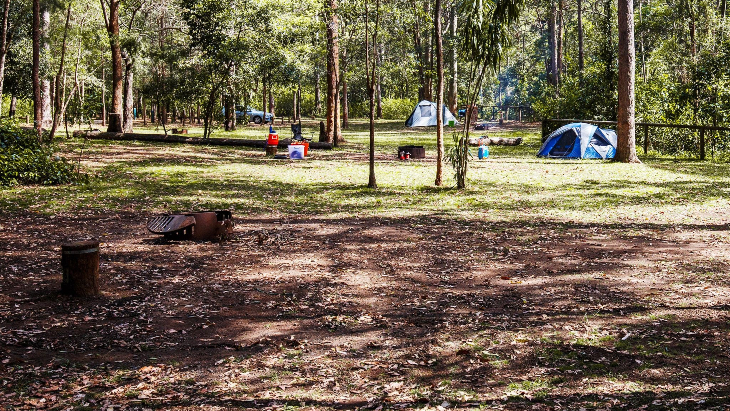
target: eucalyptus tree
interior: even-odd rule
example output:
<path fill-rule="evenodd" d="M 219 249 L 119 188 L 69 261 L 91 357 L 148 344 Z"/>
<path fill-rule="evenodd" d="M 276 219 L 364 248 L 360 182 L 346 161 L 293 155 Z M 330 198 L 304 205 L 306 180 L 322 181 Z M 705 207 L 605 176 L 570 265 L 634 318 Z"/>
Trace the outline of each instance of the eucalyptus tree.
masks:
<path fill-rule="evenodd" d="M 369 171 L 368 188 L 377 188 L 375 172 L 375 162 L 374 158 L 375 142 L 375 98 L 378 62 L 376 50 L 378 46 L 378 34 L 381 16 L 380 4 L 380 0 L 375 0 L 374 21 L 373 28 L 371 29 L 370 5 L 368 0 L 365 0 L 364 4 L 365 26 L 365 67 L 367 71 L 367 87 L 369 102 Z"/>
<path fill-rule="evenodd" d="M 339 33 L 338 0 L 325 0 L 324 5 L 324 10 L 326 26 L 327 52 L 327 85 L 326 116 L 325 127 L 326 141 L 332 143 L 336 144 L 341 137 L 340 120 L 339 92 L 338 87 L 340 70 L 339 65 L 340 58 L 339 51 Z"/>
<path fill-rule="evenodd" d="M 123 71 L 122 50 L 120 40 L 120 32 L 119 17 L 121 0 L 99 0 L 101 1 L 104 24 L 108 34 L 108 40 L 110 45 L 112 69 L 112 109 L 108 131 L 115 132 L 123 132 L 123 119 L 122 115 L 124 107 L 123 102 L 124 84 Z"/>
<path fill-rule="evenodd" d="M 635 96 L 634 92 L 635 72 L 634 16 L 633 9 L 633 0 L 618 0 L 618 17 L 619 39 L 618 45 L 619 61 L 618 108 L 617 144 L 615 157 L 615 161 L 630 163 L 641 163 L 636 154 L 635 139 Z"/>

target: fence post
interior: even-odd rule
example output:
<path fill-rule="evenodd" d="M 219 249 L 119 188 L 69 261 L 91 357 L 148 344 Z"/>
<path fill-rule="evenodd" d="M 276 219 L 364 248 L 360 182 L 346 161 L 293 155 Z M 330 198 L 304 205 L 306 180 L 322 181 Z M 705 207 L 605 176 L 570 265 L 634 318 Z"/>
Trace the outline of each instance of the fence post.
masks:
<path fill-rule="evenodd" d="M 649 142 L 648 125 L 645 125 L 643 126 L 644 130 L 644 139 L 643 143 L 644 155 L 646 155 L 648 154 Z"/>
<path fill-rule="evenodd" d="M 705 160 L 705 130 L 704 128 L 700 128 L 700 160 Z"/>

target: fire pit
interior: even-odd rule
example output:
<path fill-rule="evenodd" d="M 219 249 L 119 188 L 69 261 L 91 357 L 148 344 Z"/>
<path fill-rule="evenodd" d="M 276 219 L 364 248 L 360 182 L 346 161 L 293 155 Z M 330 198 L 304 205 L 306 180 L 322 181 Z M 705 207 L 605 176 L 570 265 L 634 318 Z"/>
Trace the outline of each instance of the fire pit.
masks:
<path fill-rule="evenodd" d="M 162 234 L 166 239 L 175 240 L 189 240 L 202 241 L 224 239 L 228 238 L 233 232 L 232 212 L 225 210 L 198 212 L 186 214 L 163 215 L 152 218 L 147 222 L 147 227 L 150 232 L 157 234 Z"/>

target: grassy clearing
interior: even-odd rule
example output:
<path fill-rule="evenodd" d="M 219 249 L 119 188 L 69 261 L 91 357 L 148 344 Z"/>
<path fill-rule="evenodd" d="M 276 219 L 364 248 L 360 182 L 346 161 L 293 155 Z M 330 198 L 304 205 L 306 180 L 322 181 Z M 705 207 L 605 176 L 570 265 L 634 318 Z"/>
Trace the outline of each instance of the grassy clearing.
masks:
<path fill-rule="evenodd" d="M 406 130 L 400 122 L 378 123 L 376 172 L 379 190 L 367 190 L 367 123 L 355 122 L 344 134 L 348 143 L 330 152 L 315 151 L 307 161 L 294 162 L 266 159 L 258 149 L 212 147 L 198 148 L 181 145 L 116 144 L 108 142 L 71 140 L 64 143 L 67 156 L 82 163 L 93 176 L 87 185 L 52 187 L 25 187 L 3 190 L 0 196 L 0 208 L 6 210 L 29 209 L 45 213 L 77 212 L 81 210 L 105 210 L 126 209 L 147 212 L 204 208 L 231 208 L 253 214 L 312 215 L 320 216 L 387 215 L 394 216 L 440 214 L 491 220 L 544 219 L 570 222 L 695 224 L 699 215 L 704 223 L 725 223 L 727 219 L 714 211 L 729 206 L 730 182 L 727 164 L 651 158 L 641 165 L 628 165 L 597 161 L 567 161 L 538 159 L 534 155 L 540 144 L 538 129 L 491 133 L 501 136 L 523 137 L 525 143 L 516 147 L 490 146 L 490 159 L 470 162 L 469 189 L 461 191 L 452 190 L 451 168 L 446 167 L 446 184 L 442 188 L 433 186 L 435 146 L 432 130 Z M 426 146 L 428 160 L 403 162 L 395 159 L 396 147 L 405 144 L 417 144 Z M 267 127 L 247 127 L 235 132 L 216 132 L 217 137 L 265 138 Z M 115 161 L 96 162 L 98 155 L 116 151 Z M 304 135 L 311 135 L 316 128 L 315 122 L 305 124 Z M 286 137 L 286 126 L 278 126 L 282 137 Z"/>
<path fill-rule="evenodd" d="M 727 382 L 730 304 L 728 210 L 728 164 L 651 158 L 641 165 L 535 159 L 540 140 L 536 129 L 500 132 L 502 136 L 522 136 L 525 143 L 516 147 L 492 147 L 489 160 L 472 162 L 468 190 L 433 187 L 435 147 L 432 131 L 403 130 L 399 122 L 379 123 L 377 142 L 377 190 L 367 189 L 367 124 L 359 122 L 346 132 L 347 144 L 332 151 L 315 151 L 305 162 L 275 161 L 256 149 L 70 140 L 62 142 L 66 157 L 79 159 L 91 177 L 86 185 L 3 189 L 0 207 L 9 218 L 0 225 L 5 235 L 0 254 L 0 358 L 0 396 L 15 405 L 29 402 L 33 389 L 54 383 L 52 406 L 152 408 L 228 407 L 327 409 L 499 408 L 510 409 L 725 409 L 730 393 Z M 237 226 L 233 240 L 221 243 L 161 242 L 145 231 L 143 218 L 153 213 L 213 208 L 233 208 Z M 81 234 L 103 239 L 103 297 L 81 302 L 59 295 L 58 245 Z M 426 161 L 395 161 L 396 146 L 420 143 L 428 148 Z M 253 126 L 229 135 L 263 138 L 267 129 Z"/>

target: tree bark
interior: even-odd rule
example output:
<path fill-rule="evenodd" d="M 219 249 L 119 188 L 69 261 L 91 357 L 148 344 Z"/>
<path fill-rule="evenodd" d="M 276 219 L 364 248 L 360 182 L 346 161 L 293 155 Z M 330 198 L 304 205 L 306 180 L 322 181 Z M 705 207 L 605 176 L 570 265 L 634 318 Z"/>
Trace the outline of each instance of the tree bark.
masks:
<path fill-rule="evenodd" d="M 549 68 L 548 79 L 552 85 L 557 86 L 558 82 L 558 71 L 557 62 L 558 58 L 557 39 L 557 3 L 553 0 L 551 8 L 549 23 L 549 61 L 548 70 Z"/>
<path fill-rule="evenodd" d="M 62 42 L 59 68 L 55 80 L 55 89 L 53 103 L 53 116 L 51 129 L 49 133 L 48 140 L 51 141 L 53 140 L 62 116 L 64 114 L 66 105 L 64 104 L 65 86 L 65 75 L 64 71 L 65 65 L 65 58 L 68 32 L 70 23 L 71 11 L 72 4 L 70 2 L 67 8 L 63 38 Z"/>
<path fill-rule="evenodd" d="M 112 62 L 112 112 L 122 115 L 124 108 L 123 100 L 124 88 L 123 66 L 120 42 L 119 41 L 119 14 L 120 0 L 109 0 L 108 7 L 108 18 L 106 13 L 107 7 L 105 0 L 101 0 L 107 32 L 109 38 Z M 124 128 L 116 130 L 107 130 L 113 132 L 122 132 Z M 118 124 L 122 128 L 123 124 Z"/>
<path fill-rule="evenodd" d="M 365 25 L 365 44 L 366 54 L 365 65 L 367 72 L 367 88 L 369 100 L 369 172 L 368 187 L 373 189 L 377 188 L 375 172 L 375 158 L 374 154 L 375 146 L 375 86 L 377 74 L 377 57 L 371 56 L 370 45 L 370 41 L 368 0 L 365 0 L 365 12 L 366 16 Z M 377 46 L 377 38 L 380 15 L 380 0 L 376 0 L 376 18 L 373 37 L 372 39 L 373 49 Z M 372 68 L 370 65 L 372 57 Z"/>
<path fill-rule="evenodd" d="M 582 0 L 577 0 L 577 17 L 578 51 L 578 61 L 579 71 L 582 77 L 584 70 L 584 37 L 582 17 L 583 10 L 582 9 Z"/>
<path fill-rule="evenodd" d="M 17 96 L 13 95 L 12 94 L 11 99 L 10 106 L 8 115 L 9 115 L 10 118 L 14 118 L 16 113 L 17 101 Z"/>
<path fill-rule="evenodd" d="M 335 143 L 338 136 L 339 121 L 338 104 L 338 91 L 339 57 L 338 27 L 337 6 L 337 0 L 325 0 L 325 5 L 327 16 L 327 90 L 326 113 L 326 126 L 327 142 Z"/>
<path fill-rule="evenodd" d="M 81 242 L 64 244 L 61 246 L 62 254 L 61 264 L 63 271 L 61 288 L 63 293 L 81 297 L 85 297 L 96 296 L 100 294 L 99 283 L 99 241 L 95 240 Z"/>
<path fill-rule="evenodd" d="M 106 126 L 106 119 L 107 115 L 106 104 L 106 91 L 105 74 L 105 70 L 103 66 L 102 68 L 101 79 L 102 80 L 101 89 L 102 110 L 101 117 L 101 124 L 102 126 Z"/>
<path fill-rule="evenodd" d="M 42 127 L 47 129 L 52 126 L 52 94 L 51 79 L 47 77 L 43 77 L 41 80 L 42 96 Z M 41 46 L 44 51 L 45 64 L 48 64 L 48 59 L 50 55 L 50 45 L 48 39 L 50 32 L 50 13 L 47 9 L 43 9 L 41 16 L 42 31 L 41 38 Z"/>
<path fill-rule="evenodd" d="M 128 133 L 133 132 L 134 108 L 134 93 L 133 86 L 134 64 L 134 59 L 125 50 L 122 54 L 125 62 L 124 95 L 123 122 L 123 132 Z"/>
<path fill-rule="evenodd" d="M 347 51 L 344 46 L 342 49 L 341 84 L 342 82 L 342 128 L 349 128 L 349 110 L 347 72 L 347 67 L 348 63 L 347 56 Z"/>
<path fill-rule="evenodd" d="M 456 2 L 454 2 L 452 6 L 451 13 L 450 37 L 451 57 L 451 80 L 449 85 L 448 102 L 449 110 L 453 113 L 457 113 L 458 107 L 458 49 L 456 44 L 457 28 L 458 21 L 457 19 L 458 13 L 456 9 Z"/>
<path fill-rule="evenodd" d="M 557 71 L 557 84 L 560 84 L 560 78 L 564 70 L 563 63 L 563 56 L 564 52 L 563 47 L 564 44 L 563 39 L 564 18 L 565 0 L 559 0 L 558 4 L 557 27 L 557 57 L 556 61 Z"/>
<path fill-rule="evenodd" d="M 41 33 L 40 22 L 41 18 L 40 7 L 40 0 L 34 0 L 32 5 L 33 11 L 32 34 L 32 57 L 33 61 L 32 74 L 33 98 L 34 108 L 34 127 L 37 132 L 39 140 L 42 138 L 42 118 L 43 114 L 42 107 L 42 100 L 40 78 L 40 47 Z"/>
<path fill-rule="evenodd" d="M 269 108 L 268 112 L 272 114 L 272 125 L 275 117 L 276 117 L 275 112 L 275 102 L 273 94 L 273 92 L 270 87 L 269 90 Z"/>
<path fill-rule="evenodd" d="M 634 97 L 635 67 L 634 32 L 633 7 L 633 0 L 618 0 L 618 23 L 619 43 L 618 50 L 619 58 L 618 81 L 617 150 L 614 161 L 629 163 L 638 163 L 641 161 L 637 158 L 635 143 L 635 101 Z"/>
<path fill-rule="evenodd" d="M 3 92 L 3 88 L 5 69 L 5 65 L 8 48 L 7 47 L 8 44 L 7 37 L 9 21 L 8 22 L 9 16 L 10 0 L 4 0 L 3 5 L 3 19 L 2 24 L 0 27 L 0 103 L 2 102 Z M 0 104 L 0 116 L 2 112 L 2 104 Z"/>
<path fill-rule="evenodd" d="M 315 111 L 314 115 L 317 116 L 321 113 L 321 98 L 320 93 L 321 95 L 320 88 L 320 75 L 319 70 L 315 68 L 314 94 L 315 102 Z"/>
<path fill-rule="evenodd" d="M 437 94 L 437 99 L 436 103 L 437 109 L 437 151 L 436 174 L 435 185 L 440 186 L 443 184 L 442 177 L 443 172 L 442 167 L 444 159 L 443 117 L 443 108 L 444 98 L 443 94 L 444 88 L 444 74 L 443 61 L 442 38 L 441 11 L 441 6 L 442 0 L 435 0 L 434 15 L 434 31 L 436 46 Z"/>
<path fill-rule="evenodd" d="M 382 74 L 378 73 L 376 87 L 376 118 L 381 120 L 382 116 L 382 94 L 381 79 L 381 75 Z M 376 55 L 374 56 L 377 61 L 377 64 L 380 65 L 382 64 L 382 44 L 375 48 Z"/>

